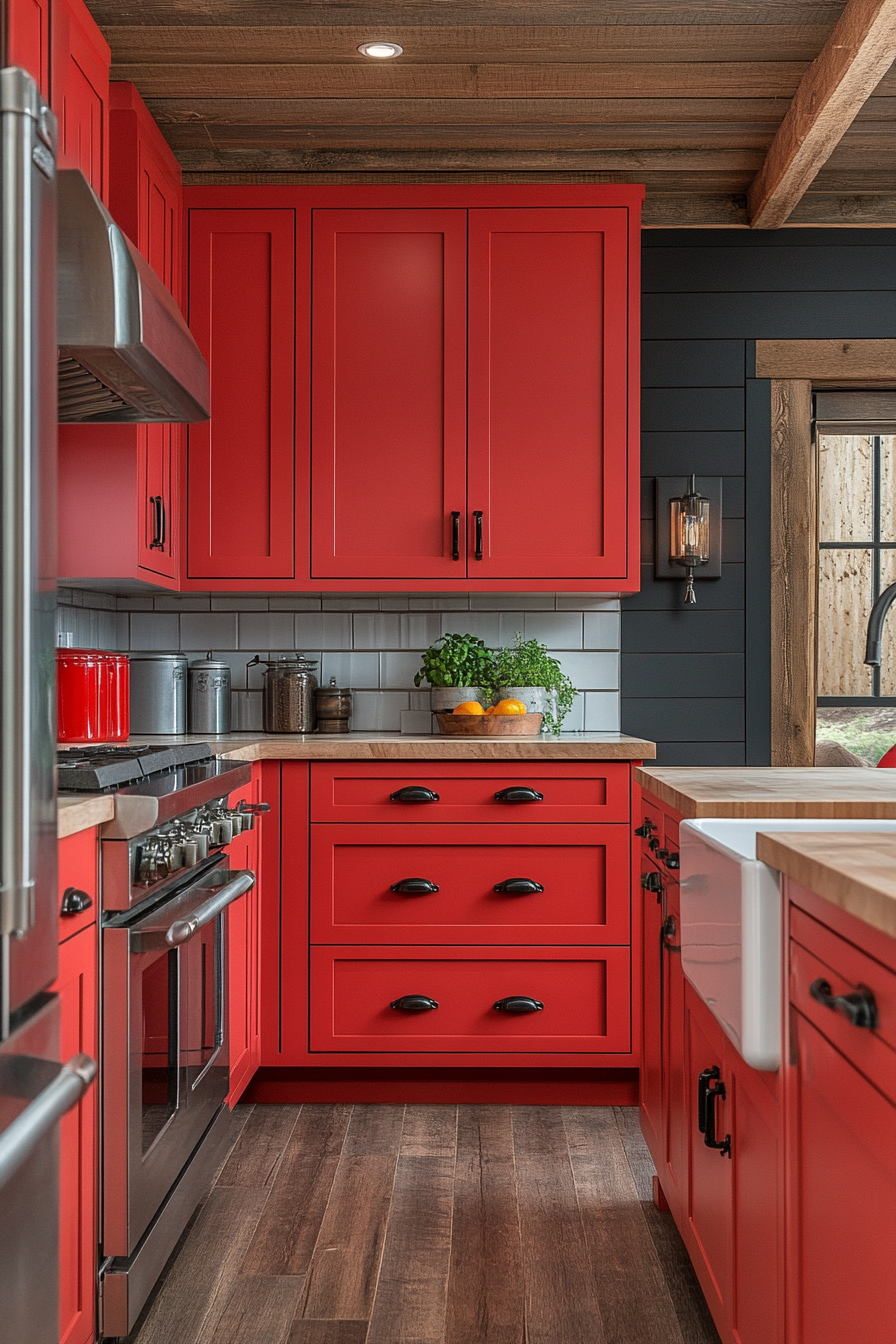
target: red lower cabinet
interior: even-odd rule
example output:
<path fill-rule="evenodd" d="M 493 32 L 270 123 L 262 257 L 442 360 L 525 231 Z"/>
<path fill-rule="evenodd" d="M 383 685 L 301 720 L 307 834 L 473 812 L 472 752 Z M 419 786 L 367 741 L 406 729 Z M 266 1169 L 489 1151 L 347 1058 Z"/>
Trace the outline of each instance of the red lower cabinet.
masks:
<path fill-rule="evenodd" d="M 88 1089 L 78 1106 L 67 1113 L 60 1123 L 60 1344 L 93 1344 L 96 1323 L 97 1209 L 97 1096 L 95 1084 Z M 59 976 L 54 988 L 61 998 L 61 1058 L 66 1061 L 81 1052 L 97 1059 L 97 931 L 95 922 L 59 945 Z M 95 843 L 95 832 L 87 833 Z"/>
<path fill-rule="evenodd" d="M 256 873 L 256 885 L 229 906 L 227 913 L 228 963 L 228 1024 L 230 1059 L 230 1087 L 228 1102 L 232 1108 L 239 1100 L 261 1062 L 260 980 L 260 918 L 262 894 L 260 855 L 263 822 L 256 818 L 254 828 L 243 832 L 232 841 L 228 851 L 230 867 L 235 870 L 248 869 Z M 262 766 L 255 764 L 250 785 L 230 795 L 230 807 L 237 807 L 242 803 L 254 805 L 262 802 Z"/>

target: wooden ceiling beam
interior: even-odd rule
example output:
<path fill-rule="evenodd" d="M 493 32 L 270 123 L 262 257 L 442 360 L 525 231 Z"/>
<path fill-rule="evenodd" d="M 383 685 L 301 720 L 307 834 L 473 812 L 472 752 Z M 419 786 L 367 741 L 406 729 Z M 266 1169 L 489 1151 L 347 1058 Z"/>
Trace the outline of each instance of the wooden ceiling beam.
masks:
<path fill-rule="evenodd" d="M 818 58 L 804 75 L 761 168 L 747 193 L 751 228 L 778 228 L 790 215 L 896 57 L 896 0 L 850 0 Z"/>

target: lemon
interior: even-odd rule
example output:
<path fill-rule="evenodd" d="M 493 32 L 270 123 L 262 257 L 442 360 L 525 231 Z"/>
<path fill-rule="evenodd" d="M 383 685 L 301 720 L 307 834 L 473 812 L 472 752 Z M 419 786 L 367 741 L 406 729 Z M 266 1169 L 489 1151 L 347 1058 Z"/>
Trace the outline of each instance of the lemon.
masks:
<path fill-rule="evenodd" d="M 481 715 L 485 712 L 482 705 L 478 702 L 467 701 L 460 704 L 452 712 L 457 715 Z"/>
<path fill-rule="evenodd" d="M 513 698 L 509 698 L 499 701 L 495 709 L 495 713 L 499 715 L 523 715 L 527 713 L 525 704 L 520 700 Z"/>

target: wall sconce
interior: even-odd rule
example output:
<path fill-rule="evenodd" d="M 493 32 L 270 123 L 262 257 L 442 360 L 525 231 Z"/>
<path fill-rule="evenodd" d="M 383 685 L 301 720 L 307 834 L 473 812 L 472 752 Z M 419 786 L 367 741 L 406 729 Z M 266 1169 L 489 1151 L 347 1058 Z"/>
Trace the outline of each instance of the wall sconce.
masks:
<path fill-rule="evenodd" d="M 694 578 L 721 578 L 721 538 L 722 478 L 699 478 L 692 475 L 688 478 L 676 477 L 656 477 L 655 536 L 654 566 L 656 578 L 679 578 L 686 573 L 685 605 L 695 605 Z"/>

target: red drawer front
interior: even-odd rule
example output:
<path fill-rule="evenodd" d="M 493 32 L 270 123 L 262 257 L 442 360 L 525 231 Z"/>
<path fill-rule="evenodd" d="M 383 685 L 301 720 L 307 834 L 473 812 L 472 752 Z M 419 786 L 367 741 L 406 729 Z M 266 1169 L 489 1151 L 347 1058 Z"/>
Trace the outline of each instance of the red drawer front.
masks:
<path fill-rule="evenodd" d="M 476 827 L 472 843 L 461 843 L 455 828 L 447 826 L 318 826 L 311 827 L 311 941 L 318 943 L 424 942 L 441 943 L 627 943 L 629 939 L 629 843 L 625 826 Z M 496 884 L 523 878 L 539 884 L 544 891 L 519 894 L 494 891 Z M 425 879 L 439 890 L 420 894 L 393 892 L 391 887 L 409 879 Z"/>
<path fill-rule="evenodd" d="M 98 912 L 98 844 L 96 827 L 91 828 L 64 838 L 58 842 L 58 939 L 62 942 L 94 922 Z M 90 905 L 85 910 L 65 915 L 61 914 L 63 898 L 68 888 L 87 895 Z M 80 900 L 76 896 L 74 904 Z"/>
<path fill-rule="evenodd" d="M 631 1049 L 630 957 L 628 948 L 562 948 L 525 951 L 500 948 L 465 949 L 388 946 L 345 949 L 318 947 L 311 948 L 311 1051 L 412 1052 L 416 1053 L 493 1052 L 626 1052 Z M 543 1003 L 543 1010 L 517 1014 L 494 1010 L 494 1002 L 510 996 L 528 996 Z M 406 995 L 425 995 L 439 1003 L 437 1010 L 405 1013 L 389 1005 Z"/>
<path fill-rule="evenodd" d="M 397 762 L 393 765 L 377 763 L 313 763 L 311 771 L 311 817 L 313 822 L 376 822 L 430 824 L 437 822 L 550 823 L 628 822 L 629 816 L 629 763 L 550 763 L 534 762 L 428 763 L 410 764 Z M 438 802 L 390 802 L 390 795 L 408 787 L 426 787 L 438 796 Z M 501 802 L 494 795 L 509 787 L 527 787 L 543 795 L 543 801 Z"/>

